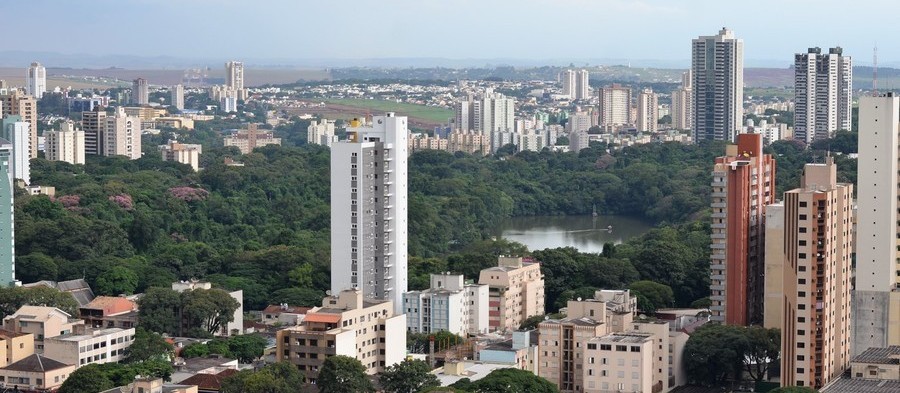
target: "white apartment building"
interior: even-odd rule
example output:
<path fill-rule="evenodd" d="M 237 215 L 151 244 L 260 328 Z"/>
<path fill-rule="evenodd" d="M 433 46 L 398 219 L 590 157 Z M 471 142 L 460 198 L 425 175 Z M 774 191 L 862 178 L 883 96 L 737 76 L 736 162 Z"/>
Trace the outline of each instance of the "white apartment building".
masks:
<path fill-rule="evenodd" d="M 67 364 L 71 364 L 79 368 L 89 364 L 101 364 L 121 361 L 124 357 L 125 350 L 133 344 L 135 329 L 110 328 L 100 329 L 83 328 L 76 332 L 46 339 L 44 343 L 44 355 L 50 358 Z"/>
<path fill-rule="evenodd" d="M 46 69 L 40 62 L 32 62 L 30 66 L 28 67 L 26 77 L 26 93 L 35 97 L 35 99 L 40 100 L 47 89 L 46 82 Z"/>
<path fill-rule="evenodd" d="M 198 144 L 183 144 L 176 141 L 169 141 L 168 145 L 160 145 L 159 149 L 161 153 L 161 157 L 163 161 L 175 161 L 183 164 L 190 165 L 195 172 L 199 170 L 199 158 L 202 151 L 202 145 Z"/>
<path fill-rule="evenodd" d="M 73 164 L 85 164 L 85 132 L 76 128 L 74 122 L 70 121 L 65 121 L 60 126 L 60 130 L 49 131 L 45 132 L 46 139 L 45 148 L 45 156 L 47 160 L 54 161 L 64 161 Z"/>
<path fill-rule="evenodd" d="M 832 137 L 836 130 L 851 130 L 852 84 L 852 58 L 844 55 L 841 47 L 830 48 L 827 54 L 822 53 L 821 48 L 809 48 L 808 52 L 795 54 L 794 101 L 794 138 L 808 143 Z"/>
<path fill-rule="evenodd" d="M 141 149 L 141 123 L 140 118 L 136 117 L 127 116 L 124 108 L 118 107 L 114 116 L 107 116 L 103 133 L 102 143 L 104 156 L 110 156 L 119 155 L 127 157 L 131 159 L 138 159 L 142 156 Z"/>
<path fill-rule="evenodd" d="M 574 100 L 582 100 L 590 98 L 589 91 L 589 71 L 582 69 L 580 70 L 569 70 L 563 71 L 561 79 L 563 90 L 562 94 Z"/>
<path fill-rule="evenodd" d="M 569 117 L 567 122 L 565 126 L 566 131 L 570 134 L 575 132 L 588 131 L 591 127 L 591 115 L 586 112 L 582 112 L 578 111 L 580 112 L 576 112 Z"/>
<path fill-rule="evenodd" d="M 483 334 L 489 332 L 488 317 L 488 285 L 466 284 L 463 275 L 445 274 L 431 274 L 429 290 L 407 292 L 403 297 L 408 331 L 412 333 L 430 333 L 442 331 L 446 331 L 462 336 L 469 334 Z"/>
<path fill-rule="evenodd" d="M 599 89 L 599 118 L 598 125 L 603 126 L 619 126 L 631 124 L 632 101 L 631 98 L 631 88 L 616 84 L 605 87 Z"/>
<path fill-rule="evenodd" d="M 177 84 L 172 86 L 170 94 L 171 105 L 175 107 L 179 110 L 184 110 L 184 86 L 181 84 Z"/>
<path fill-rule="evenodd" d="M 26 184 L 30 184 L 30 124 L 17 115 L 10 115 L 1 120 L 2 128 L 0 135 L 11 143 L 13 149 L 10 158 L 10 166 L 12 179 L 18 179 L 23 180 Z"/>
<path fill-rule="evenodd" d="M 312 120 L 307 129 L 307 142 L 310 144 L 316 144 L 331 147 L 333 143 L 338 140 L 335 134 L 335 121 L 333 120 L 322 119 L 321 121 Z"/>
<path fill-rule="evenodd" d="M 576 74 L 575 70 L 569 69 L 561 72 L 561 76 L 560 81 L 562 85 L 562 95 L 569 97 L 571 99 L 576 99 Z"/>
<path fill-rule="evenodd" d="M 247 90 L 245 89 L 244 76 L 244 66 L 243 62 L 234 61 L 230 61 L 225 64 L 226 76 L 226 87 L 233 89 L 236 93 L 236 98 L 240 100 L 246 100 L 247 96 Z"/>
<path fill-rule="evenodd" d="M 510 132 L 515 130 L 515 99 L 493 91 L 493 89 L 487 89 L 480 97 L 469 96 L 465 101 L 460 101 L 455 105 L 454 128 L 465 131 L 472 130 L 488 135 L 497 132 Z M 500 146 L 496 146 L 492 148 L 496 150 Z"/>
<path fill-rule="evenodd" d="M 407 290 L 407 249 L 408 245 L 407 220 L 407 179 L 408 139 L 407 118 L 390 113 L 373 117 L 371 124 L 363 124 L 358 120 L 353 120 L 347 130 L 349 140 L 333 143 L 331 153 L 331 290 L 335 294 L 348 289 L 359 289 L 366 299 L 392 300 L 397 315 L 403 311 L 403 295 Z"/>
<path fill-rule="evenodd" d="M 856 232 L 856 280 L 852 298 L 852 354 L 857 355 L 869 348 L 876 347 L 881 348 L 900 344 L 900 266 L 900 231 L 897 226 L 900 221 L 899 203 L 900 175 L 898 163 L 900 147 L 900 97 L 889 93 L 880 97 L 859 97 L 859 140 L 857 205 L 858 209 Z"/>
<path fill-rule="evenodd" d="M 636 122 L 637 130 L 641 132 L 657 132 L 658 112 L 658 95 L 651 90 L 653 89 L 645 89 L 638 95 L 637 116 L 637 120 Z"/>
<path fill-rule="evenodd" d="M 692 41 L 693 126 L 695 141 L 712 140 L 734 141 L 736 133 L 740 130 L 743 120 L 743 40 L 735 38 L 733 31 L 723 27 L 715 36 L 701 36 Z"/>

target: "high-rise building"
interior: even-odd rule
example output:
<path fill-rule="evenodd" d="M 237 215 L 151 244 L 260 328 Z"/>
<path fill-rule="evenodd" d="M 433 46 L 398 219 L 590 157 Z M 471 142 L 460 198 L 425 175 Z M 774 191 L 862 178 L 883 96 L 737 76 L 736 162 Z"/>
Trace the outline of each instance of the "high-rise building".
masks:
<path fill-rule="evenodd" d="M 403 313 L 403 295 L 407 290 L 407 204 L 408 125 L 406 117 L 387 114 L 373 117 L 371 124 L 361 124 L 359 120 L 353 120 L 347 130 L 349 140 L 333 143 L 331 150 L 331 289 L 335 293 L 352 288 L 359 289 L 365 297 L 392 301 L 397 314 Z"/>
<path fill-rule="evenodd" d="M 92 155 L 103 155 L 104 149 L 104 135 L 106 124 L 107 114 L 102 106 L 96 106 L 93 111 L 82 112 L 82 127 L 85 136 L 84 145 L 85 154 Z"/>
<path fill-rule="evenodd" d="M 690 70 L 682 74 L 682 86 L 672 92 L 672 100 L 670 108 L 670 112 L 673 126 L 676 130 L 691 130 L 693 118 L 693 101 L 692 74 Z"/>
<path fill-rule="evenodd" d="M 545 314 L 545 293 L 543 276 L 540 269 L 540 264 L 532 261 L 526 261 L 521 257 L 499 256 L 498 261 L 498 266 L 484 269 L 480 272 L 478 283 L 489 285 L 489 305 L 491 312 L 489 318 L 489 326 L 492 331 L 503 331 L 510 332 L 516 330 L 528 317 Z"/>
<path fill-rule="evenodd" d="M 333 143 L 337 141 L 337 138 L 335 134 L 335 121 L 333 120 L 322 119 L 321 121 L 312 120 L 308 127 L 307 142 L 310 144 L 316 144 L 331 147 Z"/>
<path fill-rule="evenodd" d="M 715 36 L 702 36 L 692 41 L 692 60 L 693 118 L 694 140 L 698 142 L 705 140 L 718 140 L 733 141 L 741 128 L 743 120 L 743 41 L 736 38 L 731 30 L 724 28 Z"/>
<path fill-rule="evenodd" d="M 801 187 L 784 193 L 784 202 L 768 206 L 766 214 L 766 282 L 765 317 L 766 327 L 781 329 L 782 334 L 781 353 L 782 386 L 804 386 L 819 389 L 841 375 L 850 363 L 850 298 L 852 263 L 853 184 L 837 183 L 834 160 L 829 156 L 824 164 L 805 164 Z M 768 243 L 781 243 L 780 251 L 769 248 Z"/>
<path fill-rule="evenodd" d="M 465 101 L 459 101 L 455 106 L 455 128 L 464 131 L 473 130 L 488 135 L 497 132 L 515 131 L 514 117 L 515 113 L 515 99 L 496 92 L 491 89 L 487 89 L 480 97 L 469 96 Z"/>
<path fill-rule="evenodd" d="M 21 116 L 13 115 L 0 120 L 1 127 L 0 132 L 0 136 L 10 142 L 13 146 L 10 164 L 12 171 L 13 179 L 23 180 L 27 186 L 30 182 L 30 155 L 28 150 L 30 139 L 30 125 L 26 122 L 22 120 Z"/>
<path fill-rule="evenodd" d="M 880 97 L 859 97 L 859 155 L 857 169 L 857 206 L 858 204 L 855 285 L 853 293 L 852 324 L 853 344 L 851 348 L 854 354 L 859 354 L 871 347 L 881 348 L 900 344 L 900 266 L 897 249 L 900 245 L 900 222 L 899 201 L 900 177 L 898 161 L 900 122 L 900 98 L 890 93 Z"/>
<path fill-rule="evenodd" d="M 46 86 L 46 69 L 40 62 L 32 62 L 30 66 L 28 67 L 26 77 L 26 93 L 40 100 L 47 89 Z"/>
<path fill-rule="evenodd" d="M 85 132 L 81 130 L 76 129 L 74 122 L 70 121 L 65 121 L 60 126 L 60 130 L 53 130 L 45 132 L 46 139 L 45 146 L 45 156 L 47 160 L 54 161 L 64 161 L 73 164 L 85 164 Z"/>
<path fill-rule="evenodd" d="M 142 156 L 141 147 L 141 118 L 128 116 L 125 112 L 124 108 L 118 107 L 114 116 L 107 116 L 103 133 L 102 155 L 107 156 L 121 155 L 133 159 L 138 159 Z"/>
<path fill-rule="evenodd" d="M 159 149 L 161 153 L 161 157 L 163 161 L 173 161 L 188 165 L 190 165 L 194 171 L 199 171 L 199 158 L 202 151 L 202 145 L 196 144 L 187 144 L 179 143 L 176 141 L 169 141 L 168 145 L 160 145 Z"/>
<path fill-rule="evenodd" d="M 246 100 L 246 93 L 244 79 L 244 66 L 243 62 L 234 61 L 230 61 L 225 64 L 226 74 L 226 87 L 230 88 L 236 92 L 236 98 L 240 100 Z"/>
<path fill-rule="evenodd" d="M 840 47 L 830 48 L 827 54 L 823 54 L 821 48 L 809 48 L 808 52 L 795 54 L 794 103 L 794 138 L 808 143 L 832 137 L 836 130 L 851 130 L 852 84 L 852 60 L 850 56 L 844 56 Z"/>
<path fill-rule="evenodd" d="M 177 84 L 171 87 L 171 95 L 170 99 L 171 101 L 171 105 L 175 107 L 179 110 L 184 110 L 184 86 L 180 84 Z"/>
<path fill-rule="evenodd" d="M 619 126 L 631 124 L 632 101 L 631 98 L 631 88 L 617 84 L 613 84 L 599 89 L 599 126 Z"/>
<path fill-rule="evenodd" d="M 711 275 L 711 306 L 712 320 L 731 325 L 747 325 L 763 321 L 764 264 L 765 206 L 775 202 L 775 162 L 771 154 L 764 154 L 762 134 L 738 134 L 737 145 L 727 145 L 725 156 L 716 158 L 712 174 Z"/>
<path fill-rule="evenodd" d="M 37 132 L 38 120 L 37 103 L 35 98 L 31 95 L 23 94 L 19 89 L 10 89 L 4 90 L 0 89 L 0 110 L 3 116 L 16 115 L 21 116 L 23 120 L 29 124 L 30 133 L 28 150 L 31 158 L 37 158 L 38 148 L 38 136 Z"/>
<path fill-rule="evenodd" d="M 645 89 L 638 95 L 637 116 L 636 126 L 638 131 L 643 132 L 657 132 L 658 114 L 658 95 L 651 90 L 653 89 Z"/>
<path fill-rule="evenodd" d="M 562 88 L 562 94 L 572 99 L 576 99 L 576 74 L 575 70 L 568 69 L 562 72 L 561 78 Z"/>
<path fill-rule="evenodd" d="M 133 81 L 132 87 L 131 98 L 132 104 L 139 105 L 149 105 L 149 86 L 147 80 L 142 78 L 138 78 Z"/>
<path fill-rule="evenodd" d="M 575 98 L 581 100 L 585 100 L 590 98 L 590 94 L 589 92 L 590 88 L 589 83 L 589 72 L 583 69 L 576 72 L 576 78 L 575 91 L 576 95 Z"/>
<path fill-rule="evenodd" d="M 11 161 L 13 146 L 10 142 L 0 138 L 0 285 L 5 287 L 14 286 L 18 284 L 15 278 L 14 225 L 14 191 L 12 175 Z"/>

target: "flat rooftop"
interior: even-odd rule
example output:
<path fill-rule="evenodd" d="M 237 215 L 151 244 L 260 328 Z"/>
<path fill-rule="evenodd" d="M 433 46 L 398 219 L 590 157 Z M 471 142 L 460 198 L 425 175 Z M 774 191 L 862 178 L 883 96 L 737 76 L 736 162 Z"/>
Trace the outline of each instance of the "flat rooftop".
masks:
<path fill-rule="evenodd" d="M 590 342 L 607 343 L 642 343 L 648 340 L 653 336 L 649 333 L 630 332 L 628 333 L 614 333 L 604 336 L 591 339 Z"/>

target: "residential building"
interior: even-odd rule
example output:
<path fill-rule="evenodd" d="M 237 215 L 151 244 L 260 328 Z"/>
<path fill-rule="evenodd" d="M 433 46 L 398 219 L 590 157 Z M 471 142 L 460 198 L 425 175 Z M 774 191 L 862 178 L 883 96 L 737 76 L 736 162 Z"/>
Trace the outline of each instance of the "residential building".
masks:
<path fill-rule="evenodd" d="M 184 109 L 184 86 L 181 84 L 177 84 L 171 87 L 170 95 L 171 93 L 170 100 L 170 104 L 180 111 Z"/>
<path fill-rule="evenodd" d="M 818 389 L 841 375 L 850 363 L 850 298 L 853 243 L 853 185 L 836 181 L 837 168 L 830 156 L 824 164 L 805 164 L 802 187 L 785 192 L 783 204 L 775 206 L 771 215 L 767 214 L 767 243 L 783 243 L 782 253 L 766 254 L 766 287 L 782 294 L 780 298 L 766 297 L 766 313 L 781 313 L 779 328 L 782 333 L 781 380 L 782 386 L 806 386 Z M 771 325 L 777 317 L 766 315 L 766 319 Z M 776 284 L 780 278 L 781 288 Z"/>
<path fill-rule="evenodd" d="M 44 339 L 44 356 L 68 364 L 72 364 L 79 368 L 89 364 L 100 364 L 118 362 L 124 358 L 125 351 L 134 342 L 135 328 L 124 329 L 116 328 L 93 329 L 82 326 L 75 332 Z"/>
<path fill-rule="evenodd" d="M 403 314 L 403 295 L 407 290 L 407 256 L 408 238 L 407 204 L 408 175 L 407 171 L 408 141 L 407 118 L 389 112 L 382 116 L 374 116 L 370 124 L 363 124 L 355 118 L 347 129 L 348 140 L 334 143 L 331 150 L 331 291 L 335 294 L 347 289 L 359 289 L 366 299 L 391 300 L 395 314 Z"/>
<path fill-rule="evenodd" d="M 733 141 L 743 122 L 743 41 L 735 37 L 734 32 L 724 27 L 716 36 L 702 36 L 692 41 L 692 51 L 693 127 L 695 141 L 712 140 Z"/>
<path fill-rule="evenodd" d="M 598 125 L 603 126 L 611 126 L 616 127 L 631 124 L 632 101 L 631 98 L 631 88 L 617 84 L 599 88 L 599 114 Z"/>
<path fill-rule="evenodd" d="M 132 87 L 131 98 L 131 103 L 138 106 L 149 105 L 149 85 L 147 80 L 142 78 L 138 78 L 133 81 Z"/>
<path fill-rule="evenodd" d="M 13 153 L 13 147 L 10 142 L 0 138 L 0 180 L 6 179 L 0 182 L 0 286 L 16 286 L 20 283 L 16 280 L 15 269 L 15 255 L 14 216 L 14 189 L 12 175 L 11 160 Z"/>
<path fill-rule="evenodd" d="M 494 91 L 488 87 L 480 97 L 469 96 L 466 101 L 460 101 L 455 106 L 455 129 L 463 131 L 473 130 L 488 135 L 497 132 L 509 132 L 514 131 L 515 99 Z M 494 149 L 500 147 L 495 145 Z"/>
<path fill-rule="evenodd" d="M 70 120 L 60 124 L 60 129 L 47 131 L 43 134 L 46 136 L 45 151 L 45 158 L 50 161 L 64 161 L 73 164 L 79 164 L 83 165 L 85 162 L 85 131 L 76 128 L 75 123 Z"/>
<path fill-rule="evenodd" d="M 617 332 L 602 336 L 593 338 L 582 344 L 585 348 L 582 361 L 584 365 L 583 372 L 574 374 L 583 374 L 582 385 L 576 385 L 575 389 L 559 390 L 577 392 L 655 392 L 664 391 L 660 385 L 654 383 L 652 377 L 654 365 L 654 344 L 652 333 L 638 332 Z"/>
<path fill-rule="evenodd" d="M 238 98 L 230 96 L 226 96 L 221 98 L 220 103 L 220 110 L 225 113 L 237 112 L 238 108 Z"/>
<path fill-rule="evenodd" d="M 264 130 L 260 131 L 256 123 L 249 123 L 247 130 L 240 130 L 229 136 L 224 138 L 224 146 L 236 146 L 242 154 L 249 154 L 256 148 L 271 145 L 281 145 L 281 138 L 275 138 L 273 132 Z"/>
<path fill-rule="evenodd" d="M 38 100 L 40 100 L 47 89 L 46 80 L 46 69 L 40 62 L 32 62 L 30 66 L 28 67 L 26 75 L 26 93 L 34 97 Z"/>
<path fill-rule="evenodd" d="M 484 269 L 480 273 L 478 283 L 489 287 L 489 327 L 491 331 L 515 331 L 528 317 L 545 314 L 544 282 L 539 263 L 525 260 L 521 257 L 501 256 L 498 259 L 498 266 Z"/>
<path fill-rule="evenodd" d="M 837 130 L 851 130 L 852 84 L 852 58 L 844 55 L 841 47 L 830 48 L 827 54 L 823 54 L 821 48 L 809 48 L 808 52 L 795 54 L 794 73 L 794 138 L 808 144 L 818 140 L 831 138 Z"/>
<path fill-rule="evenodd" d="M 335 121 L 333 120 L 322 119 L 321 121 L 314 120 L 310 122 L 310 124 L 307 129 L 307 142 L 311 144 L 316 144 L 331 147 L 333 143 L 338 140 L 335 134 Z"/>
<path fill-rule="evenodd" d="M 670 111 L 673 127 L 677 130 L 692 130 L 693 126 L 693 100 L 692 77 L 692 72 L 689 70 L 682 74 L 682 84 L 680 88 L 676 89 L 672 92 L 671 99 Z"/>
<path fill-rule="evenodd" d="M 140 121 L 151 121 L 156 119 L 167 115 L 167 109 L 159 107 L 139 106 L 131 106 L 129 107 L 124 107 L 124 111 L 126 116 L 139 118 Z"/>
<path fill-rule="evenodd" d="M 38 146 L 38 120 L 37 101 L 32 95 L 23 94 L 20 90 L 14 89 L 0 89 L 0 112 L 2 112 L 2 117 L 13 115 L 21 116 L 22 119 L 29 124 L 30 140 L 28 147 L 30 158 L 37 158 Z"/>
<path fill-rule="evenodd" d="M 73 371 L 77 368 L 73 365 L 66 364 L 38 354 L 33 354 L 25 358 L 0 369 L 0 382 L 7 386 L 11 385 L 15 387 L 22 386 L 22 391 L 34 391 L 43 392 L 56 391 Z"/>
<path fill-rule="evenodd" d="M 590 98 L 589 91 L 589 74 L 587 70 L 582 69 L 580 70 L 569 70 L 563 71 L 562 76 L 563 95 L 567 96 L 571 99 L 576 100 L 584 100 Z"/>
<path fill-rule="evenodd" d="M 62 335 L 68 334 L 74 331 L 77 326 L 85 324 L 81 320 L 72 318 L 69 314 L 57 308 L 53 307 L 37 306 L 26 305 L 19 308 L 14 314 L 6 316 L 3 321 L 3 329 L 18 333 L 26 333 L 34 335 L 35 352 L 40 354 L 44 353 L 44 343 L 46 339 Z"/>
<path fill-rule="evenodd" d="M 85 154 L 90 155 L 103 155 L 104 149 L 104 135 L 106 126 L 107 114 L 102 106 L 97 106 L 91 111 L 82 112 L 82 127 L 85 137 Z"/>
<path fill-rule="evenodd" d="M 225 64 L 226 76 L 226 86 L 236 92 L 238 94 L 234 97 L 239 100 L 246 100 L 247 96 L 247 90 L 245 89 L 244 76 L 244 66 L 243 62 L 234 61 L 230 61 Z"/>
<path fill-rule="evenodd" d="M 431 136 L 424 134 L 411 134 L 408 140 L 408 147 L 410 152 L 418 150 L 449 150 L 449 140 L 441 138 L 439 135 Z"/>
<path fill-rule="evenodd" d="M 490 153 L 490 136 L 479 133 L 475 131 L 452 131 L 448 138 L 448 150 L 452 153 L 460 151 L 470 154 L 474 154 L 479 153 L 483 155 L 486 155 Z"/>
<path fill-rule="evenodd" d="M 591 128 L 592 124 L 591 118 L 589 113 L 585 112 L 578 111 L 571 115 L 566 123 L 565 128 L 568 133 L 587 131 Z"/>
<path fill-rule="evenodd" d="M 279 324 L 289 326 L 299 325 L 305 316 L 311 309 L 310 307 L 302 307 L 290 306 L 286 303 L 278 305 L 271 305 L 266 307 L 262 312 L 262 323 L 269 325 Z"/>
<path fill-rule="evenodd" d="M 538 330 L 528 330 L 526 331 L 518 331 L 512 332 L 511 338 L 488 344 L 483 347 L 478 349 L 475 359 L 483 363 L 496 364 L 505 364 L 515 368 L 531 372 L 536 375 L 540 375 L 539 364 L 539 352 L 538 348 L 539 340 Z"/>
<path fill-rule="evenodd" d="M 658 95 L 653 92 L 652 89 L 644 89 L 638 96 L 637 114 L 636 127 L 639 132 L 657 132 L 658 114 Z"/>
<path fill-rule="evenodd" d="M 221 327 L 220 331 L 215 334 L 222 336 L 240 335 L 243 331 L 244 311 L 243 290 L 237 290 L 235 291 L 226 291 L 239 305 L 235 310 L 233 314 L 232 321 Z M 211 282 L 204 282 L 196 280 L 182 281 L 172 283 L 172 290 L 180 293 L 185 291 L 196 290 L 208 290 L 213 289 Z"/>
<path fill-rule="evenodd" d="M 79 93 L 74 97 L 66 97 L 69 114 L 75 113 L 88 112 L 92 111 L 99 106 L 109 106 L 109 96 L 99 96 L 93 95 L 88 97 Z"/>
<path fill-rule="evenodd" d="M 28 122 L 23 121 L 21 116 L 15 115 L 10 115 L 0 120 L 0 136 L 8 141 L 12 144 L 12 153 L 10 162 L 12 171 L 11 173 L 14 180 L 22 180 L 26 185 L 30 183 L 30 155 L 29 151 L 30 135 L 30 126 Z"/>
<path fill-rule="evenodd" d="M 489 332 L 488 319 L 488 285 L 466 284 L 462 275 L 444 273 L 430 275 L 430 288 L 422 291 L 411 291 L 403 294 L 403 307 L 406 314 L 407 330 L 412 333 L 435 333 L 441 331 L 446 331 L 462 336 L 469 334 L 483 334 Z"/>
<path fill-rule="evenodd" d="M 857 172 L 857 203 L 859 207 L 856 226 L 856 265 L 852 307 L 853 313 L 851 331 L 853 335 L 852 352 L 858 355 L 870 347 L 882 348 L 900 344 L 900 266 L 898 262 L 900 242 L 898 192 L 900 188 L 900 176 L 898 162 L 900 147 L 898 136 L 900 121 L 900 98 L 891 93 L 878 97 L 859 97 L 859 150 Z"/>
<path fill-rule="evenodd" d="M 849 376 L 838 379 L 820 389 L 821 393 L 846 393 L 850 392 L 873 393 L 892 393 L 900 391 L 900 346 L 893 345 L 885 348 L 871 347 L 852 358 L 848 372 Z"/>
<path fill-rule="evenodd" d="M 403 360 L 406 353 L 406 323 L 404 313 L 396 314 L 392 302 L 388 300 L 364 300 L 364 293 L 358 290 L 345 290 L 323 299 L 323 305 L 308 312 L 300 326 L 292 327 L 277 331 L 275 361 L 287 361 L 296 365 L 308 382 L 315 383 L 319 370 L 326 359 L 331 356 L 342 355 L 355 358 L 361 362 L 366 369 L 367 374 L 374 375 Z"/>
<path fill-rule="evenodd" d="M 712 320 L 731 325 L 747 325 L 763 322 L 764 263 L 765 207 L 775 202 L 775 161 L 771 155 L 763 153 L 762 134 L 739 134 L 736 145 L 727 145 L 725 156 L 716 158 L 713 172 L 712 193 L 711 278 L 711 309 Z"/>
<path fill-rule="evenodd" d="M 563 95 L 572 99 L 576 99 L 576 74 L 575 70 L 569 69 L 561 72 L 562 95 Z"/>
<path fill-rule="evenodd" d="M 137 304 L 136 302 L 125 297 L 119 296 L 99 296 L 87 304 L 79 308 L 79 316 L 84 322 L 87 327 L 98 329 L 105 328 L 116 328 L 127 329 L 136 327 L 138 323 L 139 315 Z"/>
<path fill-rule="evenodd" d="M 102 155 L 109 157 L 117 155 L 128 157 L 130 159 L 138 159 L 142 156 L 141 147 L 141 123 L 139 118 L 126 115 L 125 108 L 117 107 L 114 116 L 107 116 L 102 139 Z"/>
<path fill-rule="evenodd" d="M 17 362 L 35 353 L 34 335 L 29 333 L 20 333 L 4 330 L 0 330 L 0 349 L 4 350 L 0 358 L 0 367 L 5 367 L 10 364 Z"/>
<path fill-rule="evenodd" d="M 199 161 L 202 150 L 202 145 L 198 144 L 185 144 L 170 140 L 168 144 L 159 146 L 159 148 L 163 161 L 174 161 L 191 166 L 195 172 L 199 170 Z"/>

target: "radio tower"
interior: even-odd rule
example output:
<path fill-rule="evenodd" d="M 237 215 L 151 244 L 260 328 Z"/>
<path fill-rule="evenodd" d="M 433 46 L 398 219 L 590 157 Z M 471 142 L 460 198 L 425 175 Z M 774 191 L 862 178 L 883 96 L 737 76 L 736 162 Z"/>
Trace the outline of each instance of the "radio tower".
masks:
<path fill-rule="evenodd" d="M 878 97 L 877 80 L 877 44 L 876 44 L 873 50 L 873 93 L 875 97 Z"/>

